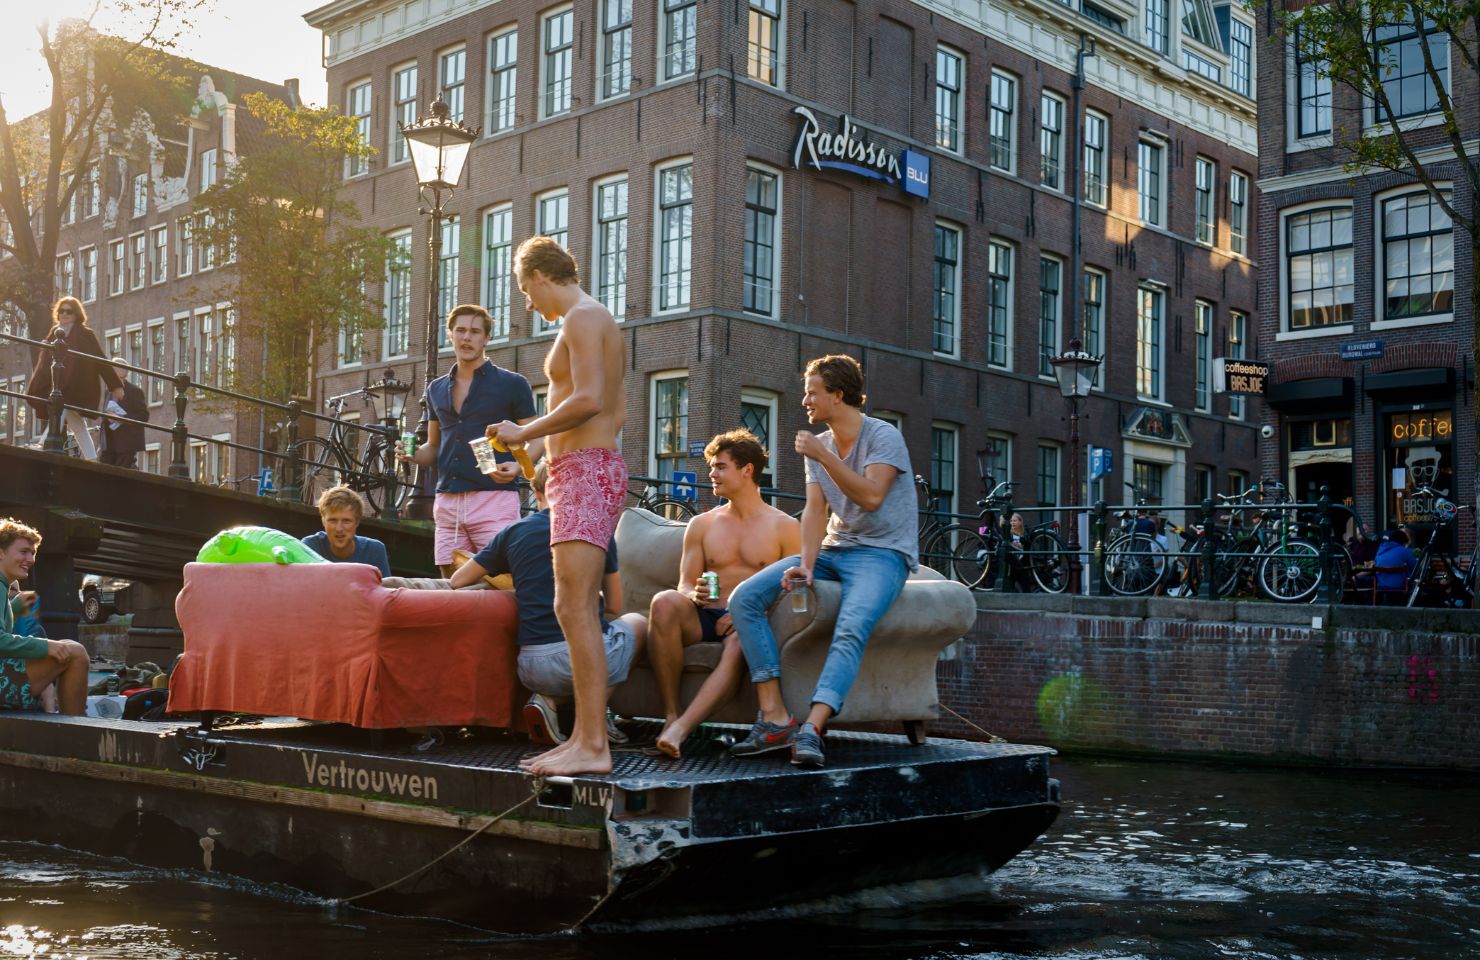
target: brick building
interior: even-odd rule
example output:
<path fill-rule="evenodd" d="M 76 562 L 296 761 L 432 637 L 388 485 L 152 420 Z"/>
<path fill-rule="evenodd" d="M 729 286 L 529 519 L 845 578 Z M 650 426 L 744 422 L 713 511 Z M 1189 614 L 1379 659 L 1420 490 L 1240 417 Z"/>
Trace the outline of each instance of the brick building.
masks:
<path fill-rule="evenodd" d="M 236 343 L 234 306 L 223 296 L 232 268 L 228 254 L 193 240 L 193 199 L 220 180 L 259 135 L 257 123 L 237 106 L 241 96 L 256 91 L 296 103 L 295 89 L 170 57 L 172 67 L 190 84 L 195 99 L 174 121 L 156 126 L 142 113 L 125 125 L 103 121 L 96 162 L 63 213 L 54 272 L 54 296 L 75 295 L 82 301 L 106 354 L 167 375 L 187 370 L 197 382 L 225 386 L 224 372 L 235 364 L 254 362 L 249 346 Z M 263 424 L 258 411 L 238 411 L 201 393 L 191 397 L 186 419 L 191 437 L 186 459 L 192 478 L 214 483 L 253 473 L 261 467 L 258 456 L 214 442 L 228 440 L 259 447 Z M 0 443 L 34 444 L 47 425 L 21 402 L 0 395 Z M 32 366 L 28 349 L 17 344 L 0 343 L 0 384 L 22 393 Z M 148 396 L 151 423 L 170 427 L 175 422 L 174 387 L 163 379 L 134 377 Z M 148 429 L 139 469 L 166 474 L 171 463 L 171 436 Z M 0 321 L 8 332 L 26 334 L 26 323 L 12 304 L 0 304 Z"/>
<path fill-rule="evenodd" d="M 1356 176 L 1343 167 L 1350 154 L 1340 141 L 1345 132 L 1378 123 L 1372 103 L 1299 58 L 1289 38 L 1269 38 L 1270 22 L 1260 18 L 1259 70 L 1260 185 L 1259 286 L 1262 356 L 1272 364 L 1265 419 L 1277 438 L 1262 449 L 1262 471 L 1285 480 L 1302 500 L 1326 483 L 1337 498 L 1350 498 L 1359 515 L 1379 529 L 1408 522 L 1422 529 L 1433 521 L 1431 500 L 1413 493 L 1426 480 L 1464 502 L 1473 502 L 1474 443 L 1470 249 L 1466 232 L 1454 226 L 1413 177 L 1385 171 Z M 1390 41 L 1400 67 L 1388 78 L 1410 142 L 1436 182 L 1450 185 L 1454 208 L 1474 212 L 1475 201 L 1441 127 L 1432 87 L 1424 78 L 1414 36 Z M 1436 55 L 1457 104 L 1475 103 L 1480 94 L 1480 79 L 1455 55 L 1451 64 Z M 1461 136 L 1473 152 L 1480 123 L 1466 108 Z"/>
<path fill-rule="evenodd" d="M 419 374 L 427 306 L 427 223 L 395 121 L 415 119 L 439 90 L 466 123 L 481 128 L 444 234 L 442 315 L 455 301 L 481 301 L 497 318 L 491 358 L 541 384 L 551 329 L 526 309 L 507 276 L 512 248 L 536 231 L 556 235 L 578 256 L 585 286 L 621 319 L 630 356 L 623 449 L 634 474 L 704 470 L 694 450 L 713 433 L 744 422 L 768 440 L 777 488 L 800 493 L 803 472 L 787 438 L 804 425 L 798 375 L 807 358 L 840 350 L 861 358 L 869 378 L 869 410 L 902 426 L 917 470 L 966 511 L 979 493 L 976 450 L 990 449 L 997 476 L 1012 475 L 1023 505 L 1079 502 L 1069 488 L 1066 410 L 1045 360 L 1068 343 L 1076 289 L 1072 245 L 1075 137 L 1071 80 L 1081 35 L 1097 44 L 1086 65 L 1081 329 L 1089 349 L 1107 357 L 1082 430 L 1084 443 L 1114 450 L 1114 471 L 1094 491 L 1118 503 L 1126 482 L 1168 504 L 1245 482 L 1255 458 L 1257 411 L 1211 389 L 1212 359 L 1254 353 L 1252 22 L 1238 6 L 1191 2 L 1179 31 L 1166 0 L 941 4 L 908 0 L 753 0 L 747 5 L 619 1 L 461 0 L 438 5 L 338 0 L 305 15 L 324 34 L 330 99 L 355 116 L 378 155 L 345 180 L 365 220 L 399 238 L 412 259 L 384 282 L 386 329 L 342 341 L 321 368 L 325 396 L 393 371 Z"/>

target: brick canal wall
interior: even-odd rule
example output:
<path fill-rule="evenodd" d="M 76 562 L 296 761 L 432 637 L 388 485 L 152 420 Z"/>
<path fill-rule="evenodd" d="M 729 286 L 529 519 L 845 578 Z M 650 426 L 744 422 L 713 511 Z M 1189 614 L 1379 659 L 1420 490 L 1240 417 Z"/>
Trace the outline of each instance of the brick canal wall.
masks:
<path fill-rule="evenodd" d="M 1185 600 L 982 594 L 974 631 L 944 656 L 938 666 L 941 702 L 980 726 L 1010 740 L 1050 745 L 1067 751 L 1172 755 L 1189 758 L 1258 760 L 1326 765 L 1480 769 L 1480 612 L 1230 603 Z M 932 731 L 951 736 L 981 736 L 945 712 Z"/>

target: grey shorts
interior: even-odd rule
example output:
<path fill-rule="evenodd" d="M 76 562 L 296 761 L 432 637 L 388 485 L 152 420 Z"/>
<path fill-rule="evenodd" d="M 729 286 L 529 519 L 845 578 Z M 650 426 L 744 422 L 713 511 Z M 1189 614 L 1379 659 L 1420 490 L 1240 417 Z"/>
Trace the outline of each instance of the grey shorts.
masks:
<path fill-rule="evenodd" d="M 573 695 L 573 687 L 569 647 L 566 641 L 521 647 L 518 656 L 518 676 L 521 683 L 531 691 L 549 696 L 566 697 Z M 636 638 L 631 626 L 620 618 L 608 624 L 603 637 L 607 664 L 608 685 L 616 685 L 626 680 L 636 651 Z"/>

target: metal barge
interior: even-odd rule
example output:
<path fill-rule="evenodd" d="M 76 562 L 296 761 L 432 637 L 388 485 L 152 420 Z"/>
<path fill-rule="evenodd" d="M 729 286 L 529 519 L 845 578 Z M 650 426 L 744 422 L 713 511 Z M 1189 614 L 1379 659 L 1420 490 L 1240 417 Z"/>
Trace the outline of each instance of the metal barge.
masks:
<path fill-rule="evenodd" d="M 424 754 L 347 727 L 279 719 L 211 730 L 189 723 L 151 723 L 4 713 L 0 723 L 0 836 L 48 842 L 152 865 L 225 872 L 389 912 L 436 916 L 510 933 L 549 933 L 588 925 L 749 912 L 886 885 L 992 871 L 1026 848 L 1058 815 L 1058 783 L 1049 777 L 1047 747 L 934 739 L 917 748 L 898 736 L 842 732 L 829 735 L 827 770 L 802 771 L 784 756 L 731 760 L 715 728 L 689 741 L 683 761 L 672 761 L 635 747 L 616 752 L 612 775 L 543 782 L 520 771 L 517 761 L 533 749 L 522 736 L 480 729 Z M 634 739 L 656 735 L 656 724 L 633 722 Z"/>

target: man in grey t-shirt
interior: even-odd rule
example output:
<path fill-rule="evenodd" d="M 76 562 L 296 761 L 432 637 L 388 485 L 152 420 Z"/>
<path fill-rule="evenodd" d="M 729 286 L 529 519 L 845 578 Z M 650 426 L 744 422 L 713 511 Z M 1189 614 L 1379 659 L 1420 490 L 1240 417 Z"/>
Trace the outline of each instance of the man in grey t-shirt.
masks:
<path fill-rule="evenodd" d="M 807 499 L 801 522 L 801 554 L 777 561 L 741 583 L 731 595 L 730 612 L 755 685 L 760 711 L 749 735 L 731 748 L 735 756 L 748 756 L 789 748 L 795 765 L 816 768 L 825 763 L 821 736 L 827 721 L 839 711 L 855 677 L 873 627 L 892 605 L 910 571 L 917 566 L 918 523 L 911 467 L 904 439 L 892 425 L 864 415 L 863 371 L 857 360 L 844 354 L 811 360 L 806 369 L 803 403 L 810 421 L 830 428 L 821 435 L 799 430 L 794 449 L 806 459 Z M 779 648 L 767 612 L 783 592 L 810 586 L 815 578 L 840 582 L 842 599 L 831 645 L 805 721 L 801 724 L 789 714 L 781 697 Z"/>

